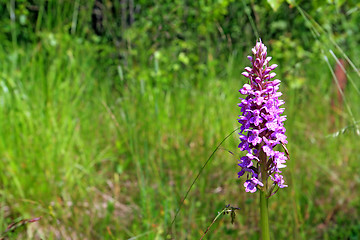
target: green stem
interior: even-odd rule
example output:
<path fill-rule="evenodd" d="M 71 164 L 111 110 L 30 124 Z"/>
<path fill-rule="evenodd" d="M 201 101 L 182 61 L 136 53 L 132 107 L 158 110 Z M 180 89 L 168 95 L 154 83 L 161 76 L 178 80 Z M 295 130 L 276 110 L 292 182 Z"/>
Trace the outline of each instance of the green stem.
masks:
<path fill-rule="evenodd" d="M 270 240 L 269 230 L 268 211 L 268 198 L 266 198 L 266 194 L 265 192 L 260 190 L 260 213 L 261 217 L 260 220 L 261 230 L 261 234 L 262 240 Z"/>

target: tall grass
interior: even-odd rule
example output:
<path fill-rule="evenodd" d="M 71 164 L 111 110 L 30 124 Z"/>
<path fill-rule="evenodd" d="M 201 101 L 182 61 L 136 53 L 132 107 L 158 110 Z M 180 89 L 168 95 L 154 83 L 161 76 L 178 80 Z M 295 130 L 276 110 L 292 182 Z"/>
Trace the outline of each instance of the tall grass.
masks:
<path fill-rule="evenodd" d="M 125 79 L 118 75 L 118 66 L 108 58 L 111 48 L 65 33 L 59 34 L 42 31 L 37 44 L 15 45 L 11 51 L 0 48 L 0 112 L 1 191 L 0 231 L 4 231 L 7 225 L 19 219 L 43 216 L 39 222 L 32 223 L 12 234 L 14 238 L 73 239 L 163 239 L 183 196 L 207 158 L 222 139 L 237 126 L 239 90 L 244 81 L 239 77 L 244 65 L 242 52 L 231 55 L 221 76 L 199 77 L 197 85 L 187 81 L 186 76 L 191 74 L 191 67 L 184 68 L 183 81 L 172 84 L 171 80 L 164 82 L 157 74 L 150 76 L 150 72 L 162 70 L 162 65 L 140 53 L 139 62 L 132 62 L 133 66 L 144 70 Z M 291 80 L 281 75 L 287 117 L 286 125 L 291 159 L 284 173 L 290 187 L 272 197 L 269 206 L 272 239 L 355 239 L 359 238 L 360 198 L 358 192 L 360 181 L 359 136 L 352 130 L 334 137 L 330 134 L 354 123 L 345 111 L 335 116 L 344 120 L 334 127 L 330 122 L 333 81 L 327 63 L 314 59 L 303 65 L 305 83 L 297 88 L 290 87 Z M 238 138 L 235 134 L 224 143 L 204 171 L 185 202 L 172 231 L 174 239 L 199 239 L 218 211 L 228 204 L 240 207 L 235 224 L 231 225 L 230 218 L 217 221 L 206 235 L 205 239 L 259 239 L 257 196 L 244 193 L 241 180 L 237 180 Z M 360 119 L 359 107 L 360 97 L 354 87 L 349 86 L 345 93 L 354 119 Z M 39 18 L 38 29 L 45 23 L 53 27 L 57 20 Z M 359 88 L 359 78 L 353 69 L 348 72 Z M 226 150 L 234 152 L 235 156 L 229 154 Z M 74 9 L 69 8 L 72 17 Z M 330 58 L 330 66 L 335 63 Z"/>

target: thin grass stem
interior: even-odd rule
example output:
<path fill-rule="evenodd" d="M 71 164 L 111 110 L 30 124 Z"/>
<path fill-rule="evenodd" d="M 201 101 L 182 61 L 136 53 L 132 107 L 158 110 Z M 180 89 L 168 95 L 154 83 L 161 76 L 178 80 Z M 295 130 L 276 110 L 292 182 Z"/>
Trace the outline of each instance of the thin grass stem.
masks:
<path fill-rule="evenodd" d="M 173 225 L 176 220 L 177 217 L 184 204 L 184 202 L 187 198 L 187 197 L 193 186 L 201 174 L 203 170 L 209 162 L 215 153 L 227 138 L 228 138 L 235 132 L 241 128 L 239 127 L 235 129 L 232 132 L 226 136 L 215 149 L 209 157 L 205 163 L 200 170 L 198 174 L 193 181 L 186 193 L 175 215 L 171 223 L 170 228 L 170 232 L 171 230 Z"/>

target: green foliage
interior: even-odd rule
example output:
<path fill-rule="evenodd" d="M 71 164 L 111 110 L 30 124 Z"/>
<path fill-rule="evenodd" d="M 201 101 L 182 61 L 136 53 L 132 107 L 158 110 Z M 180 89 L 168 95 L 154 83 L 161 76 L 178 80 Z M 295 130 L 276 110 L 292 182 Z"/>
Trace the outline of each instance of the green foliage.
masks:
<path fill-rule="evenodd" d="M 272 239 L 357 239 L 360 214 L 358 190 L 360 162 L 356 124 L 359 119 L 358 67 L 360 6 L 356 1 L 215 1 L 168 1 L 116 1 L 104 0 L 101 8 L 103 31 L 96 34 L 91 22 L 94 1 L 26 1 L 0 0 L 0 157 L 2 161 L 0 165 L 0 233 L 10 224 L 21 220 L 42 216 L 40 221 L 26 225 L 26 229 L 12 233 L 11 237 L 19 239 L 86 239 L 163 239 L 184 193 L 215 146 L 236 126 L 238 90 L 244 82 L 239 75 L 248 62 L 244 60 L 259 35 L 269 47 L 269 52 L 279 66 L 278 74 L 286 102 L 287 130 L 291 160 L 285 174 L 290 187 L 279 193 L 269 202 Z M 225 151 L 218 151 L 190 194 L 172 230 L 176 239 L 197 239 L 224 205 L 240 206 L 234 225 L 230 225 L 230 219 L 218 220 L 205 236 L 209 239 L 258 239 L 258 196 L 243 193 L 241 181 L 236 180 L 237 148 L 238 140 L 235 135 L 222 147 L 235 153 L 235 157 Z M 332 67 L 338 58 L 345 58 L 345 53 L 356 67 L 348 67 L 348 78 L 354 80 L 345 91 L 348 107 L 335 112 L 331 107 L 334 89 L 328 64 Z"/>
<path fill-rule="evenodd" d="M 274 11 L 277 11 L 280 6 L 284 1 L 285 0 L 267 0 L 267 1 L 271 7 Z"/>

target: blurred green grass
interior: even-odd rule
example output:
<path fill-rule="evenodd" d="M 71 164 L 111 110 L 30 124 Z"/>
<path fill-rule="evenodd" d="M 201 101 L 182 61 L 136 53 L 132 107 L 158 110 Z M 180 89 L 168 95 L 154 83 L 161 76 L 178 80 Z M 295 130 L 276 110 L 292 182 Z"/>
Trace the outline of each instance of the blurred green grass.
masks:
<path fill-rule="evenodd" d="M 120 68 L 107 57 L 114 49 L 93 41 L 64 33 L 43 32 L 36 43 L 25 45 L 14 44 L 11 50 L 0 46 L 0 121 L 1 191 L 0 232 L 17 219 L 43 216 L 39 222 L 32 223 L 12 234 L 14 239 L 164 239 L 181 199 L 207 158 L 223 138 L 237 126 L 239 90 L 245 81 L 240 74 L 247 63 L 245 53 L 233 51 L 223 63 L 224 68 L 219 74 L 210 60 L 205 67 L 209 73 L 207 77 L 194 74 L 190 66 L 185 66 L 181 75 L 183 81 L 172 81 L 173 73 L 166 76 L 166 63 L 155 57 L 150 60 L 143 54 L 139 53 L 138 61 L 133 62 L 134 73 L 125 78 L 118 72 Z M 277 74 L 283 82 L 281 86 L 287 117 L 286 125 L 291 158 L 284 172 L 289 188 L 284 189 L 271 198 L 269 205 L 272 239 L 358 239 L 360 230 L 360 174 L 360 151 L 358 147 L 359 136 L 352 129 L 335 137 L 330 134 L 353 124 L 346 109 L 334 113 L 331 106 L 334 89 L 332 76 L 326 63 L 318 58 L 313 58 L 301 64 L 301 76 L 295 79 L 281 71 Z M 236 223 L 232 225 L 229 217 L 225 216 L 216 222 L 207 234 L 206 239 L 259 239 L 258 195 L 244 193 L 241 179 L 237 179 L 238 136 L 234 134 L 215 155 L 198 180 L 185 203 L 172 230 L 174 239 L 198 239 L 214 217 L 227 203 L 242 208 L 237 213 Z M 355 119 L 360 120 L 360 96 L 349 83 L 346 92 L 346 98 Z M 349 73 L 359 87 L 359 76 L 350 68 Z M 272 53 L 270 48 L 269 53 L 277 64 L 277 56 Z M 329 120 L 333 115 L 336 120 L 334 124 Z M 235 152 L 235 157 L 226 151 Z"/>
<path fill-rule="evenodd" d="M 147 239 L 161 239 L 167 230 L 182 197 L 206 159 L 225 135 L 238 126 L 237 122 L 239 89 L 244 82 L 239 73 L 244 64 L 238 59 L 232 61 L 231 74 L 224 78 L 203 79 L 200 87 L 183 84 L 164 91 L 158 86 L 136 79 L 116 92 L 109 79 L 102 78 L 101 66 L 96 62 L 96 50 L 86 44 L 78 45 L 71 39 L 61 39 L 55 48 L 42 43 L 17 54 L 17 62 L 1 65 L 1 117 L 0 124 L 2 165 L 1 163 L 2 230 L 14 219 L 20 217 L 27 218 L 42 216 L 41 222 L 29 224 L 27 234 L 53 239 L 58 237 L 124 239 L 143 235 Z M 291 159 L 284 173 L 290 187 L 279 192 L 270 201 L 271 234 L 274 239 L 290 238 L 294 239 L 325 238 L 333 239 L 334 234 L 340 238 L 344 236 L 356 238 L 359 231 L 359 159 L 358 136 L 350 131 L 335 137 L 328 136 L 342 127 L 330 124 L 331 107 L 329 89 L 332 78 L 324 62 L 313 68 L 311 62 L 308 67 L 305 83 L 300 89 L 290 89 L 287 84 L 292 79 L 284 79 L 281 89 L 286 103 L 286 125 Z M 190 194 L 175 224 L 173 231 L 177 239 L 198 238 L 218 211 L 229 203 L 240 208 L 235 226 L 231 225 L 229 217 L 217 222 L 207 235 L 207 239 L 234 238 L 255 239 L 259 237 L 257 199 L 257 194 L 245 194 L 241 181 L 237 180 L 237 158 L 221 149 L 206 168 Z M 360 97 L 351 87 L 345 92 L 356 118 L 359 119 L 358 103 Z M 221 147 L 240 155 L 237 149 L 238 139 L 236 134 Z M 349 117 L 344 113 L 344 124 L 351 124 Z M 319 81 L 306 81 L 314 77 Z"/>

